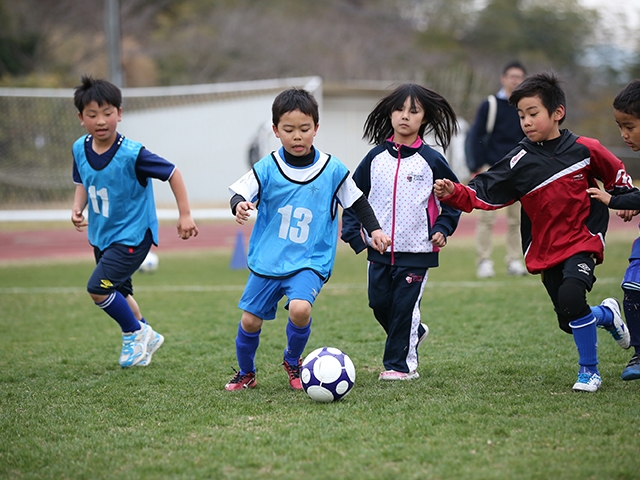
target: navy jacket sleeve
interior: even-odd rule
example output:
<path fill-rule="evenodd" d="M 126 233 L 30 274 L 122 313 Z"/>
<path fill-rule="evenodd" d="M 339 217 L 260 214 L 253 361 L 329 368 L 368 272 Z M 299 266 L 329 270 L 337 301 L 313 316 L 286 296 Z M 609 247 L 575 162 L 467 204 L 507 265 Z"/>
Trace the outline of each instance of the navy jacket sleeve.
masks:
<path fill-rule="evenodd" d="M 640 210 L 640 190 L 634 189 L 626 193 L 618 195 L 612 197 L 609 204 L 609 209 L 622 210 Z"/>
<path fill-rule="evenodd" d="M 348 243 L 357 254 L 366 249 L 366 244 L 363 238 L 361 230 L 362 226 L 355 213 L 352 208 L 346 208 L 343 213 L 342 221 L 341 238 L 344 242 Z M 371 186 L 370 181 L 370 166 L 371 156 L 367 155 L 361 162 L 353 173 L 353 179 L 355 183 L 362 192 L 368 198 Z"/>

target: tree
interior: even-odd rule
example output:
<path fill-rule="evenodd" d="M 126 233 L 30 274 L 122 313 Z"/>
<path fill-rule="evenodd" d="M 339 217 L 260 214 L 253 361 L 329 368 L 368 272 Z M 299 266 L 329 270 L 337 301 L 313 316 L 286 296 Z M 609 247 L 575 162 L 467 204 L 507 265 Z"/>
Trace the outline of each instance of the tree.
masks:
<path fill-rule="evenodd" d="M 12 75 L 19 75 L 27 73 L 32 69 L 35 62 L 35 56 L 36 48 L 40 39 L 39 33 L 35 29 L 25 28 L 22 25 L 21 19 L 16 17 L 6 7 L 4 2 L 0 2 L 0 77 L 7 74 Z"/>
<path fill-rule="evenodd" d="M 593 31 L 597 17 L 595 11 L 581 7 L 576 0 L 491 0 L 478 16 L 477 22 L 465 39 L 465 43 L 474 56 L 508 58 L 516 56 L 527 58 L 532 63 L 550 66 L 559 71 L 575 73 L 579 66 L 579 61 L 583 54 L 589 36 Z"/>

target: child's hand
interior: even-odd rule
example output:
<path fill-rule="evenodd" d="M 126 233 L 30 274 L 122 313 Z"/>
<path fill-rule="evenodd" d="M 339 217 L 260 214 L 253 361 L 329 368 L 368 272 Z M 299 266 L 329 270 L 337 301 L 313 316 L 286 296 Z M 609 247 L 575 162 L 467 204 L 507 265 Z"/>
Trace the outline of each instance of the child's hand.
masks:
<path fill-rule="evenodd" d="M 184 240 L 188 239 L 192 236 L 194 237 L 198 235 L 199 231 L 191 215 L 186 215 L 179 218 L 177 226 L 178 236 Z"/>
<path fill-rule="evenodd" d="M 378 229 L 371 233 L 372 242 L 372 246 L 382 255 L 391 244 L 391 240 L 389 236 L 385 234 L 382 230 Z"/>
<path fill-rule="evenodd" d="M 435 181 L 434 187 L 434 191 L 436 195 L 439 199 L 446 197 L 450 195 L 454 192 L 455 186 L 451 180 L 447 179 L 439 179 Z"/>
<path fill-rule="evenodd" d="M 432 243 L 434 245 L 441 248 L 445 246 L 446 246 L 447 240 L 445 236 L 445 235 L 440 232 L 435 232 L 432 236 L 430 240 Z"/>
<path fill-rule="evenodd" d="M 236 222 L 240 224 L 240 225 L 244 225 L 248 220 L 250 216 L 250 211 L 255 209 L 254 204 L 248 201 L 244 201 L 236 204 Z"/>
<path fill-rule="evenodd" d="M 621 218 L 624 222 L 628 222 L 632 220 L 634 216 L 638 215 L 640 211 L 636 210 L 621 210 L 616 212 L 616 215 Z"/>
<path fill-rule="evenodd" d="M 80 232 L 84 232 L 84 227 L 88 226 L 88 222 L 85 222 L 85 218 L 83 214 L 81 209 L 73 209 L 72 212 L 71 220 L 74 225 L 76 230 Z"/>
<path fill-rule="evenodd" d="M 610 194 L 605 191 L 601 190 L 598 188 L 593 187 L 587 189 L 587 193 L 589 194 L 591 198 L 594 198 L 606 205 L 608 206 L 610 202 L 611 196 Z"/>

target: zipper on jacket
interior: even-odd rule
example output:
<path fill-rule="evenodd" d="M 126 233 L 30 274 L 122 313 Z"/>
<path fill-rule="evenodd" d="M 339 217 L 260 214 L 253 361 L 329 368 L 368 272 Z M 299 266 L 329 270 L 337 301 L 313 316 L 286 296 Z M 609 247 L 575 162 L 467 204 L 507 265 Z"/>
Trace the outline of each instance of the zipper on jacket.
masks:
<path fill-rule="evenodd" d="M 394 143 L 398 153 L 396 170 L 394 180 L 393 190 L 392 207 L 392 215 L 391 238 L 391 265 L 395 265 L 395 236 L 396 214 L 396 203 L 397 187 L 401 158 L 401 144 Z"/>

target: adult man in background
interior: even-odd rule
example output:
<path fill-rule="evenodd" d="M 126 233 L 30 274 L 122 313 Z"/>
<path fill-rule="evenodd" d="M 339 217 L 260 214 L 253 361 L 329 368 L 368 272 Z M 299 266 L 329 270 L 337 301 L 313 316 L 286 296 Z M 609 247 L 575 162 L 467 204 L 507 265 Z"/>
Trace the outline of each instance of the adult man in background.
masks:
<path fill-rule="evenodd" d="M 497 93 L 486 98 L 479 107 L 474 122 L 467 135 L 465 150 L 467 157 L 467 163 L 472 176 L 486 169 L 499 161 L 514 148 L 524 136 L 516 109 L 508 103 L 508 98 L 516 87 L 524 80 L 526 73 L 524 66 L 518 61 L 513 61 L 504 66 L 500 81 L 502 88 Z M 494 264 L 491 258 L 493 247 L 492 237 L 497 211 L 477 211 L 478 219 L 476 230 L 477 278 L 489 278 L 495 275 Z M 527 273 L 522 261 L 522 251 L 520 239 L 520 205 L 517 203 L 506 208 L 507 222 L 506 245 L 506 263 L 508 275 L 521 276 Z"/>

